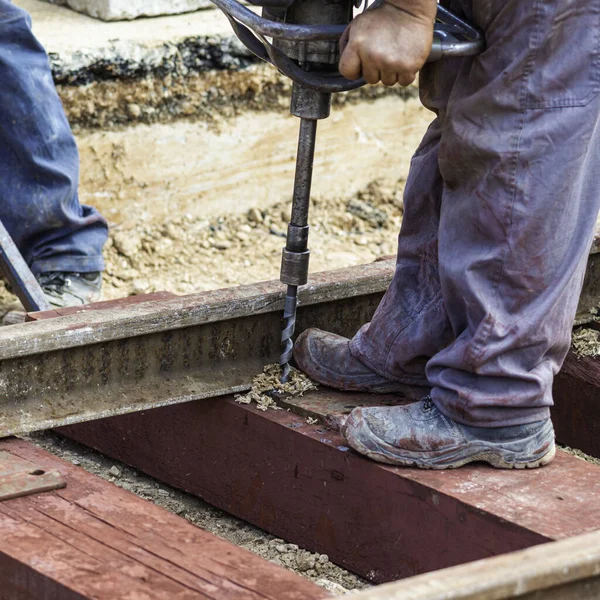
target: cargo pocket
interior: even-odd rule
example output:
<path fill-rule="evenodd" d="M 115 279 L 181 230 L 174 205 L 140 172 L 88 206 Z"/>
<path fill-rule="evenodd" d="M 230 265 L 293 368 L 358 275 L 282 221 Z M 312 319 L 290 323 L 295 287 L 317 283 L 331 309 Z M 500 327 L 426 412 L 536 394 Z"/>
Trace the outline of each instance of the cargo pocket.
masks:
<path fill-rule="evenodd" d="M 526 109 L 546 109 L 584 106 L 593 100 L 600 91 L 600 0 L 535 0 L 532 9 L 535 13 L 537 27 L 531 41 L 532 60 L 527 89 L 526 102 Z"/>

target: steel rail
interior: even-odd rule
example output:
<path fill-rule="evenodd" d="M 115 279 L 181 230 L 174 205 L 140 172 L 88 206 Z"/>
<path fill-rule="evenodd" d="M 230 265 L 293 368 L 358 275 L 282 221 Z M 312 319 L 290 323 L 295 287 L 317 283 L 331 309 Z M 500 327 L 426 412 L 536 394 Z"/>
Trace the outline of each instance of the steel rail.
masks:
<path fill-rule="evenodd" d="M 285 298 L 285 287 L 277 280 L 169 299 L 149 300 L 140 297 L 137 304 L 121 305 L 122 300 L 98 305 L 98 310 L 85 309 L 67 316 L 51 313 L 55 317 L 0 329 L 0 438 L 13 435 L 200 399 L 230 394 L 248 389 L 252 379 L 266 364 L 279 362 L 281 316 Z M 393 276 L 395 265 L 393 259 L 380 262 L 312 275 L 309 284 L 300 290 L 296 334 L 315 325 L 349 337 L 371 317 Z M 591 250 L 576 325 L 596 319 L 600 295 L 600 245 L 596 240 Z"/>
<path fill-rule="evenodd" d="M 45 429 L 199 399 L 214 397 L 246 390 L 265 364 L 279 362 L 280 331 L 285 289 L 279 282 L 267 282 L 159 301 L 143 302 L 124 307 L 91 310 L 0 329 L 0 438 Z M 394 272 L 393 260 L 318 274 L 299 294 L 298 332 L 312 326 L 332 329 L 340 334 L 351 335 L 372 316 Z"/>

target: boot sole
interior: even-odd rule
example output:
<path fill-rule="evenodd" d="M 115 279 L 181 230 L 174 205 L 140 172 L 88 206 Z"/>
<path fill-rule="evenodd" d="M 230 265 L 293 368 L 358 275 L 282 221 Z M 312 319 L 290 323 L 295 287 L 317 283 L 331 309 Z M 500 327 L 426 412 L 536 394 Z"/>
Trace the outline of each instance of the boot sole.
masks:
<path fill-rule="evenodd" d="M 359 453 L 375 461 L 389 465 L 430 470 L 446 470 L 458 468 L 473 462 L 484 462 L 498 469 L 533 469 L 545 466 L 554 459 L 556 451 L 554 440 L 544 454 L 531 460 L 506 460 L 506 455 L 509 451 L 502 452 L 489 447 L 483 447 L 465 456 L 453 458 L 457 453 L 464 453 L 463 449 L 451 449 L 445 453 L 441 453 L 434 457 L 399 457 L 394 455 L 398 450 L 376 437 L 364 422 L 357 425 L 353 423 L 354 431 L 358 431 L 359 435 L 351 434 L 345 436 L 349 445 Z M 361 440 L 366 434 L 373 447 L 369 447 Z"/>

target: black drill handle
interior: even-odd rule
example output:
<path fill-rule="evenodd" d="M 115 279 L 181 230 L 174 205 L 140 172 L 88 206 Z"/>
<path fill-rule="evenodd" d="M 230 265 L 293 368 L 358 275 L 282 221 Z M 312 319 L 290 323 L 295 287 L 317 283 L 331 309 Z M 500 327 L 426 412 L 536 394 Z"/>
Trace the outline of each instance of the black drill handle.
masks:
<path fill-rule="evenodd" d="M 214 4 L 224 12 L 238 37 L 247 48 L 260 59 L 272 64 L 294 81 L 307 88 L 329 93 L 348 91 L 366 85 L 365 79 L 351 80 L 344 77 L 339 73 L 313 72 L 306 71 L 265 38 L 283 39 L 296 42 L 319 41 L 338 41 L 347 26 L 343 25 L 312 25 L 292 24 L 269 20 L 256 14 L 236 0 L 212 0 Z M 476 55 L 482 52 L 485 46 L 484 37 L 480 31 L 447 9 L 438 5 L 438 12 L 434 32 L 434 40 L 428 62 L 438 61 L 446 57 L 460 57 Z M 255 0 L 259 5 L 262 0 Z"/>

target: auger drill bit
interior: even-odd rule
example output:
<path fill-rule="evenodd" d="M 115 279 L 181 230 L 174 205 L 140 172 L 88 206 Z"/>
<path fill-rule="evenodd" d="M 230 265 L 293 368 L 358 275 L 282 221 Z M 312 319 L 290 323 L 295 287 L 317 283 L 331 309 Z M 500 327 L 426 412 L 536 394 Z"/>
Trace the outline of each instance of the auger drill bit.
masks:
<path fill-rule="evenodd" d="M 308 220 L 317 126 L 317 120 L 327 118 L 330 112 L 331 95 L 294 84 L 292 94 L 291 113 L 301 118 L 300 126 L 291 216 L 287 234 L 286 246 L 283 251 L 281 273 L 281 282 L 287 285 L 287 290 L 284 309 L 284 325 L 282 333 L 282 353 L 280 359 L 282 370 L 281 382 L 286 383 L 289 379 L 293 347 L 292 339 L 295 329 L 298 298 L 298 287 L 307 284 L 310 252 L 308 248 L 308 237 L 309 231 Z"/>

